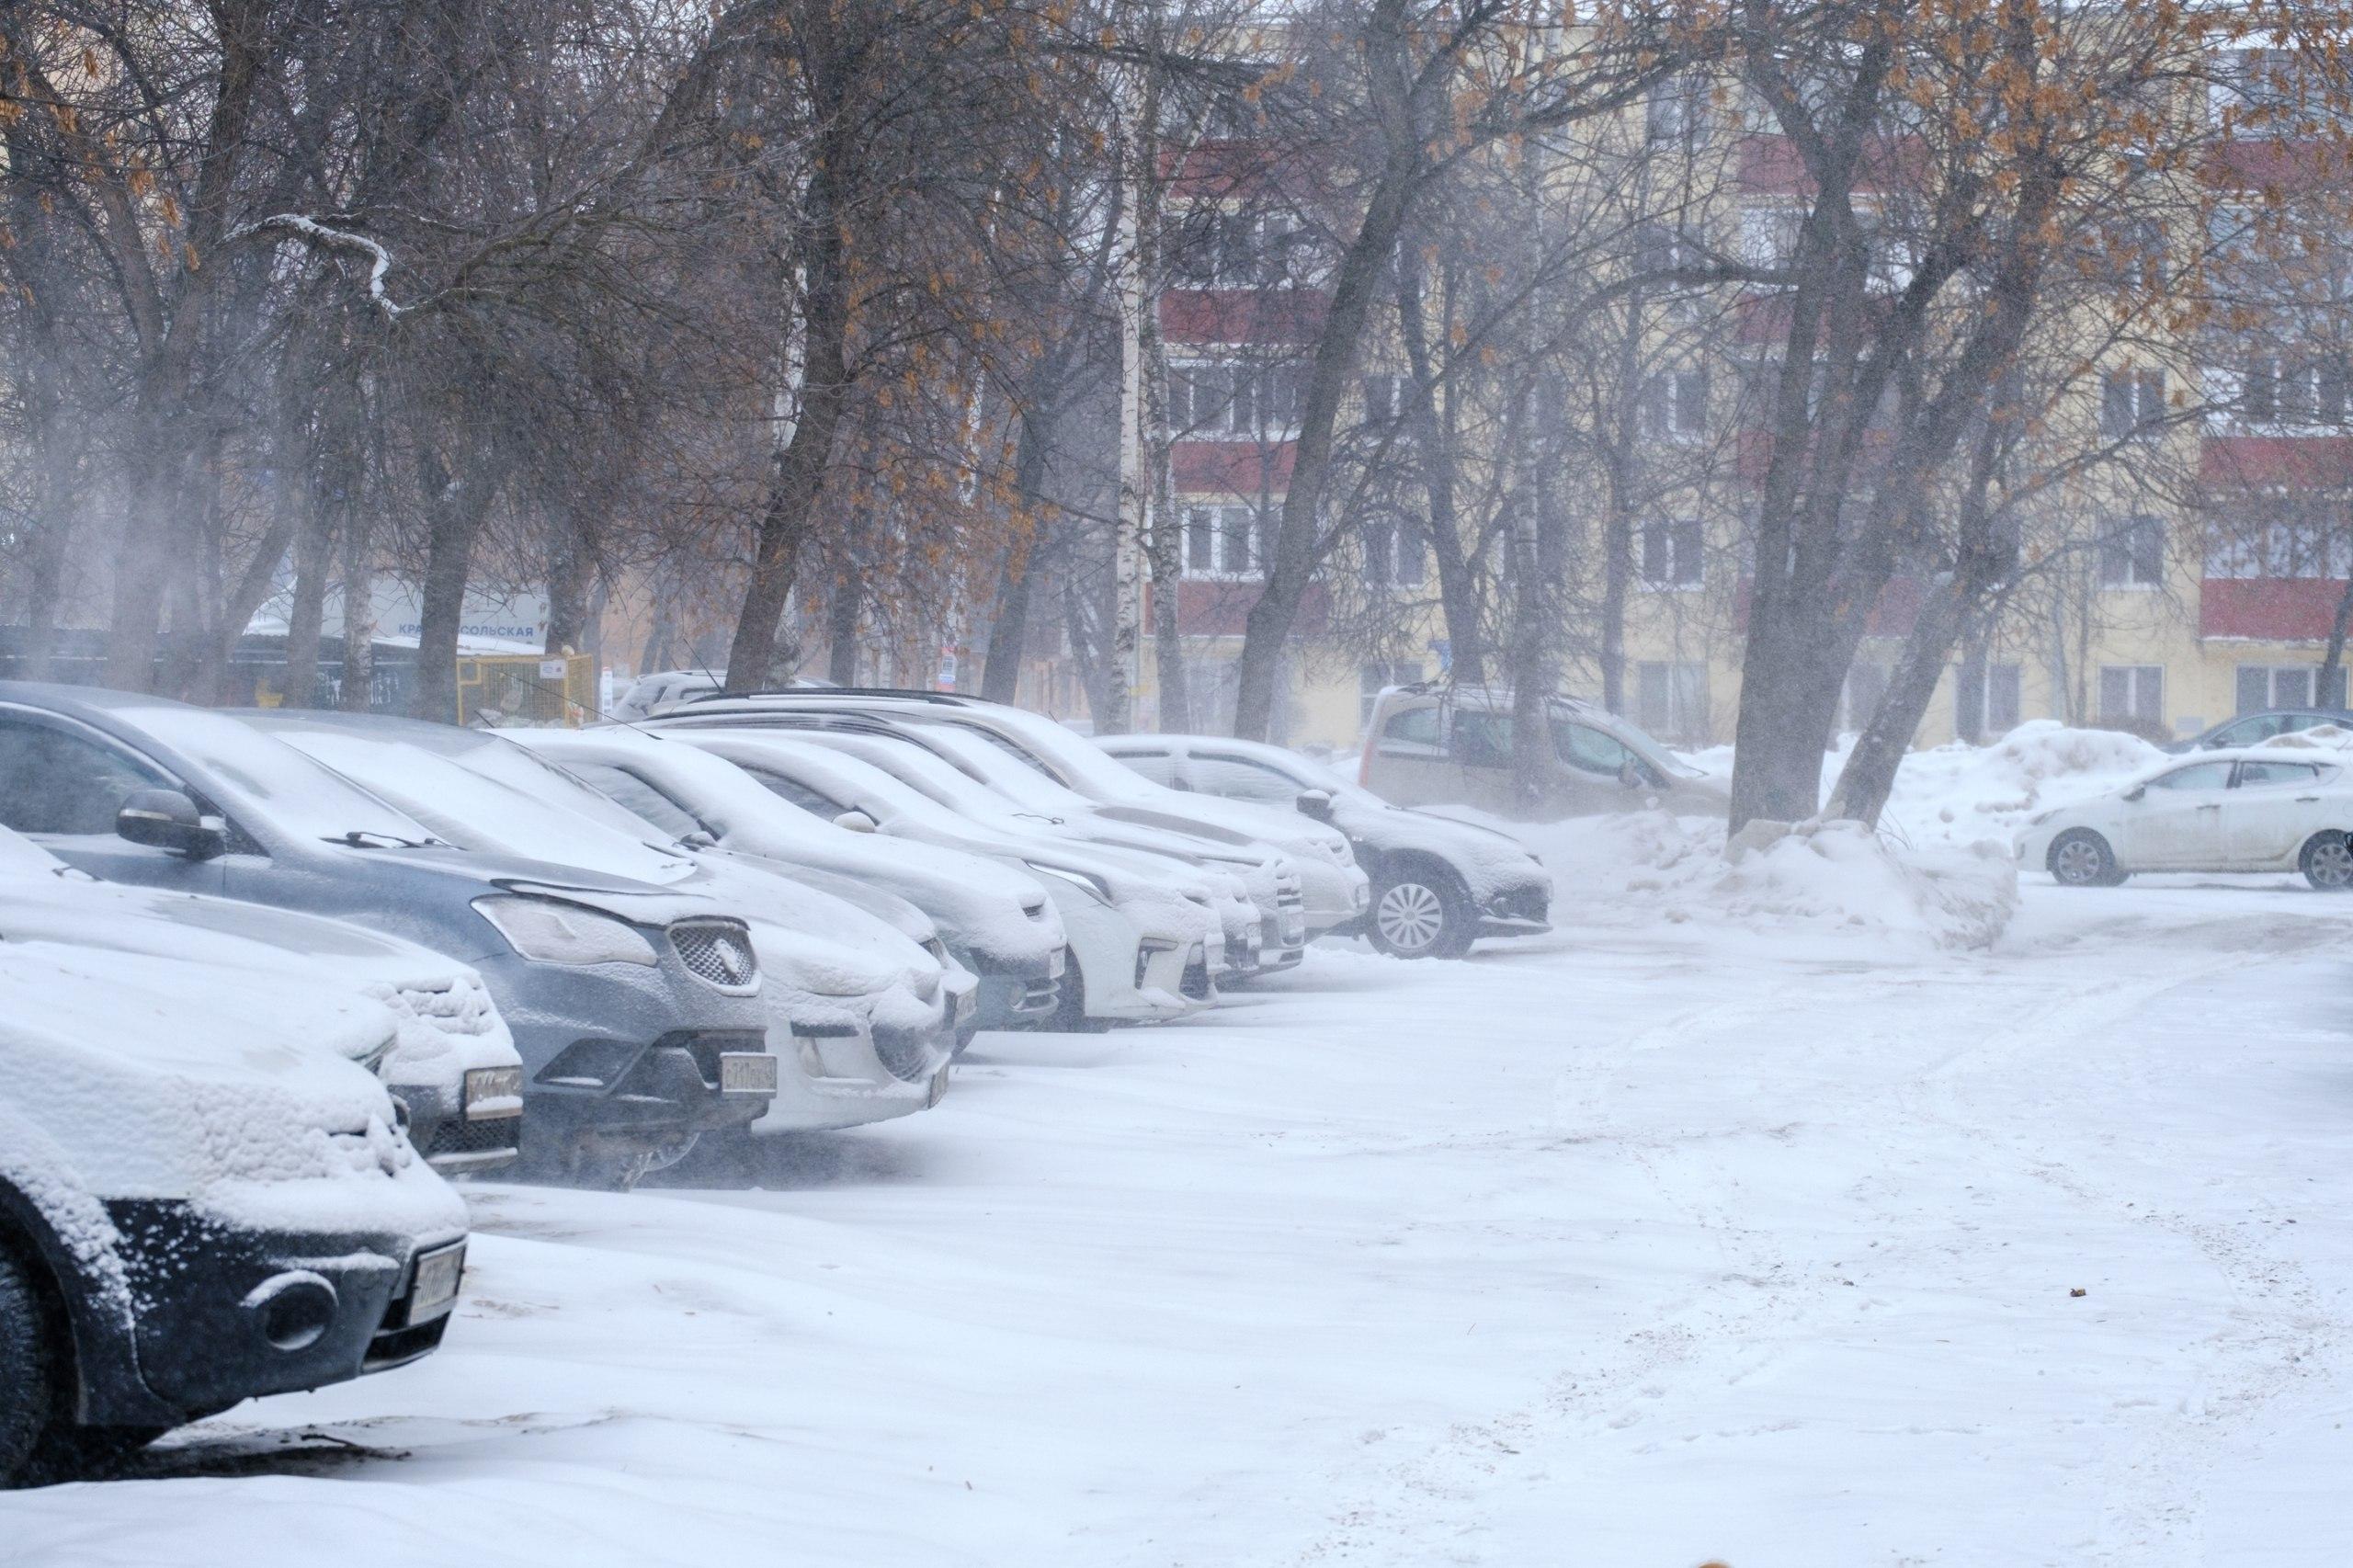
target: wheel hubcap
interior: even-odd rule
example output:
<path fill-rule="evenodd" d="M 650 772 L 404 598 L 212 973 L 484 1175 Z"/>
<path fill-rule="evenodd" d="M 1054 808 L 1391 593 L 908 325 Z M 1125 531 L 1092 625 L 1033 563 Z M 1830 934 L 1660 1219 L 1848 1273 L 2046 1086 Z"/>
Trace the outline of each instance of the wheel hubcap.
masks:
<path fill-rule="evenodd" d="M 2062 846 L 2057 856 L 2054 869 L 2061 880 L 2077 883 L 2092 881 L 2099 875 L 2101 858 L 2093 845 L 2076 839 Z"/>
<path fill-rule="evenodd" d="M 1436 940 L 1444 924 L 1444 904 L 1433 889 L 1418 883 L 1400 883 L 1384 891 L 1375 916 L 1381 935 L 1392 947 L 1403 949 L 1416 949 L 1427 947 Z"/>
<path fill-rule="evenodd" d="M 2326 886 L 2342 887 L 2353 882 L 2353 847 L 2341 840 L 2316 847 L 2311 856 L 2313 879 Z"/>

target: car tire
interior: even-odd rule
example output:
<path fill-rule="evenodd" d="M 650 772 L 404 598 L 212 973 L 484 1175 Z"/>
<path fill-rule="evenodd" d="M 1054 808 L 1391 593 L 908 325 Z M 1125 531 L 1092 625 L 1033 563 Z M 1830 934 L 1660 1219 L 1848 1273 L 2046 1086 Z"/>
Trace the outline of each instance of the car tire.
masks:
<path fill-rule="evenodd" d="M 2089 829 L 2071 829 L 2060 835 L 2053 842 L 2047 855 L 2047 869 L 2061 885 L 2081 887 L 2109 887 L 2121 884 L 2130 875 L 2119 868 L 2107 839 Z"/>
<path fill-rule="evenodd" d="M 2312 835 L 2300 853 L 2300 868 L 2313 889 L 2328 892 L 2343 892 L 2353 887 L 2353 842 L 2344 831 L 2327 830 Z"/>
<path fill-rule="evenodd" d="M 1410 864 L 1384 871 L 1373 888 L 1366 923 L 1367 935 L 1376 949 L 1404 959 L 1459 958 L 1467 952 L 1477 936 L 1477 915 L 1458 879 L 1431 866 Z"/>
<path fill-rule="evenodd" d="M 1053 1031 L 1078 1033 L 1105 1033 L 1112 1028 L 1112 1019 L 1089 1016 L 1086 1008 L 1086 989 L 1075 950 L 1066 951 L 1065 969 L 1058 986 L 1056 1007 L 1043 1027 Z"/>
<path fill-rule="evenodd" d="M 57 1355 L 46 1303 L 30 1272 L 6 1245 L 0 1245 L 0 1489 L 29 1483 L 33 1478 L 29 1471 L 56 1403 Z"/>
<path fill-rule="evenodd" d="M 54 1424 L 40 1442 L 21 1478 L 24 1485 L 47 1485 L 76 1481 L 103 1481 L 119 1475 L 138 1454 L 172 1428 L 153 1426 L 85 1426 Z"/>

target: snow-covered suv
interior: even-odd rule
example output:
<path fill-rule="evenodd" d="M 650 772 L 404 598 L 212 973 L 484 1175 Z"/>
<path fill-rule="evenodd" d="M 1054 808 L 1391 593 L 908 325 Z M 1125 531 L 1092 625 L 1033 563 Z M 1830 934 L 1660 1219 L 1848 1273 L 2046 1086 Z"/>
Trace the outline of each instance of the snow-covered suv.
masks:
<path fill-rule="evenodd" d="M 444 1174 L 479 1173 L 509 1164 L 517 1157 L 522 1112 L 522 1063 L 506 1026 L 478 973 L 426 949 L 350 924 L 233 900 L 106 883 L 71 867 L 5 826 L 0 826 L 0 942 L 40 941 L 199 962 L 222 970 L 336 979 L 390 1008 L 399 1025 L 392 1046 L 362 1061 L 386 1084 L 415 1142 Z"/>
<path fill-rule="evenodd" d="M 393 1015 L 339 983 L 281 975 L 258 987 L 248 971 L 40 942 L 0 943 L 0 1484 L 61 1478 L 119 1458 L 167 1429 L 257 1396 L 335 1383 L 415 1359 L 438 1346 L 459 1291 L 467 1234 L 464 1205 L 402 1133 L 384 1086 L 352 1061 L 392 1047 Z"/>

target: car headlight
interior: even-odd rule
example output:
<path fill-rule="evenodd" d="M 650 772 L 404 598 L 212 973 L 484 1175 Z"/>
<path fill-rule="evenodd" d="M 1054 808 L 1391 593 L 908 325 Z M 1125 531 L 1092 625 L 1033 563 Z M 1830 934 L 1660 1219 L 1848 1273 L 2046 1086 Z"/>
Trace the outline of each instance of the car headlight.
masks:
<path fill-rule="evenodd" d="M 1025 860 L 1024 864 L 1029 869 L 1082 888 L 1107 903 L 1112 902 L 1110 887 L 1103 878 L 1081 870 Z"/>
<path fill-rule="evenodd" d="M 623 921 L 575 906 L 512 895 L 479 898 L 472 904 L 519 956 L 537 961 L 575 964 L 622 962 L 654 965 L 659 960 L 656 951 L 642 934 Z"/>
<path fill-rule="evenodd" d="M 470 1122 L 516 1117 L 522 1114 L 523 1074 L 520 1065 L 471 1069 L 465 1074 L 463 1083 L 463 1118 Z"/>

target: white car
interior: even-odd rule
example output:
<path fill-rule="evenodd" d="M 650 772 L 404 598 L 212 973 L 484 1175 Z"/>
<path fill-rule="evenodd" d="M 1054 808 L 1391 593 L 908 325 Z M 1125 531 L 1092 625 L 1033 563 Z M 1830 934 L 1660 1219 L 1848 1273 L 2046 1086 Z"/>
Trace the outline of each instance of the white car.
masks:
<path fill-rule="evenodd" d="M 1069 728 L 1051 719 L 1005 704 L 959 695 L 918 692 L 887 693 L 813 689 L 742 697 L 710 696 L 678 705 L 665 713 L 663 726 L 755 726 L 783 716 L 829 712 L 861 715 L 898 725 L 938 724 L 955 727 L 979 737 L 1096 804 L 1102 815 L 1123 823 L 1184 833 L 1236 846 L 1265 845 L 1282 851 L 1303 882 L 1303 924 L 1310 937 L 1363 916 L 1370 905 L 1369 881 L 1342 833 L 1297 813 L 1209 796 L 1188 795 L 1157 786 L 1115 762 Z"/>
<path fill-rule="evenodd" d="M 2168 763 L 2110 792 L 2040 813 L 2018 836 L 2021 863 L 2045 868 L 2064 886 L 2110 886 L 2135 873 L 2165 871 L 2226 872 L 2302 871 L 2314 888 L 2333 892 L 2353 887 L 2353 772 L 2336 753 L 2273 747 L 2200 752 Z"/>
<path fill-rule="evenodd" d="M 1097 1030 L 1117 1023 L 1160 1021 L 1185 1016 L 1215 1001 L 1210 977 L 1222 961 L 1222 931 L 1206 895 L 1188 896 L 1180 879 L 1141 869 L 1123 851 L 1012 837 L 970 822 L 880 768 L 774 727 L 742 731 L 700 727 L 666 731 L 732 761 L 779 796 L 837 824 L 982 856 L 1037 876 L 1055 903 L 1069 938 L 1072 965 L 1063 977 L 1052 1028 Z"/>
<path fill-rule="evenodd" d="M 1036 877 L 977 857 L 842 829 L 783 801 L 727 761 L 686 743 L 609 724 L 582 731 L 553 729 L 509 731 L 506 737 L 558 764 L 635 814 L 685 842 L 708 841 L 803 878 L 823 873 L 904 897 L 929 916 L 954 958 L 979 977 L 978 1009 L 968 1028 L 1000 1028 L 1051 1013 L 1067 942 L 1061 918 Z"/>
<path fill-rule="evenodd" d="M 516 1159 L 523 1108 L 523 1066 L 508 1028 L 476 971 L 416 944 L 342 921 L 213 896 L 105 882 L 72 868 L 10 829 L 0 827 L 0 942 L 36 941 L 195 963 L 224 978 L 240 973 L 256 996 L 290 979 L 324 986 L 337 983 L 388 1008 L 399 1025 L 392 1045 L 361 1060 L 390 1090 L 415 1144 L 444 1175 L 486 1171 Z"/>

